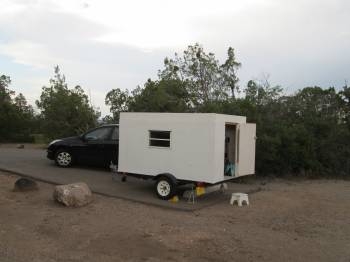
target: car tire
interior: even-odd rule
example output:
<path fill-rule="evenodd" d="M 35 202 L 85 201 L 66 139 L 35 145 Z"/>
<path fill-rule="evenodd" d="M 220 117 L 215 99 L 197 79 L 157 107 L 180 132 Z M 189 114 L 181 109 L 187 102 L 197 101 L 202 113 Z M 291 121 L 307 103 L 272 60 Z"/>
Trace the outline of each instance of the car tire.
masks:
<path fill-rule="evenodd" d="M 155 190 L 158 197 L 163 200 L 167 200 L 171 198 L 176 194 L 176 190 L 177 188 L 176 184 L 173 180 L 168 177 L 164 176 L 162 176 L 158 178 L 155 184 Z"/>
<path fill-rule="evenodd" d="M 59 149 L 55 154 L 55 162 L 57 166 L 62 167 L 70 167 L 72 165 L 73 161 L 73 157 L 71 153 L 68 150 L 64 149 Z"/>

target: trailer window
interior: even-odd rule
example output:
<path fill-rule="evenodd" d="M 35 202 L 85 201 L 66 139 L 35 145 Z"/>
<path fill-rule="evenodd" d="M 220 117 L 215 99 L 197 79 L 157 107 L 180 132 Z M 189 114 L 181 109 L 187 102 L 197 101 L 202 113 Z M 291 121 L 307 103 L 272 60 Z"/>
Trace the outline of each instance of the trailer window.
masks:
<path fill-rule="evenodd" d="M 150 130 L 149 133 L 149 146 L 160 147 L 165 147 L 169 148 L 170 146 L 170 131 L 158 131 Z"/>

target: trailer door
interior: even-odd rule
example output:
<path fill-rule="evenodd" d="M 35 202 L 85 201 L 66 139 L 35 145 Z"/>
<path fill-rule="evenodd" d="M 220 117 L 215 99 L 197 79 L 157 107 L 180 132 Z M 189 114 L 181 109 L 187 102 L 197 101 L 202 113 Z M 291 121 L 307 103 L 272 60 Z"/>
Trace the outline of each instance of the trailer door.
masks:
<path fill-rule="evenodd" d="M 237 143 L 236 166 L 236 176 L 241 176 L 255 173 L 255 156 L 256 124 L 239 124 L 237 130 Z"/>

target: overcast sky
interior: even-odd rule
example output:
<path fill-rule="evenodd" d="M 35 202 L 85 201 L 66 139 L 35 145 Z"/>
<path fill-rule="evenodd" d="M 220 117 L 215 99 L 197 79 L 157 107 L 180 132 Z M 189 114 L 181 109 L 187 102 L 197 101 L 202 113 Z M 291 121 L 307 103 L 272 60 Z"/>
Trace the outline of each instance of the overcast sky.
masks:
<path fill-rule="evenodd" d="M 57 63 L 65 75 L 69 86 L 81 85 L 92 98 L 93 104 L 101 109 L 103 114 L 108 113 L 108 109 L 104 104 L 104 98 L 107 92 L 113 88 L 132 89 L 142 84 L 149 78 L 156 78 L 158 69 L 162 69 L 164 57 L 171 57 L 176 52 L 181 52 L 189 45 L 199 42 L 206 51 L 215 53 L 218 59 L 223 61 L 229 46 L 235 48 L 237 58 L 243 65 L 239 71 L 240 85 L 245 86 L 247 81 L 269 74 L 271 83 L 283 86 L 288 93 L 307 86 L 316 85 L 324 87 L 333 86 L 340 90 L 346 80 L 350 80 L 350 0 L 342 0 L 206 0 L 127 0 L 123 1 L 107 0 L 0 0 L 0 74 L 9 75 L 12 79 L 11 89 L 24 94 L 31 104 L 39 98 L 42 86 L 48 85 L 49 78 L 53 76 L 53 68 Z"/>

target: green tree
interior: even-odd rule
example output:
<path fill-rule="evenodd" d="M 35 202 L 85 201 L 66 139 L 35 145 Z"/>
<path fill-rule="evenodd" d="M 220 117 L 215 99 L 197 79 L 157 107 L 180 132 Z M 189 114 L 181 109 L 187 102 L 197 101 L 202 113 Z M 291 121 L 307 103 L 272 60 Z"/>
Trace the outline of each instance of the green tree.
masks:
<path fill-rule="evenodd" d="M 130 93 L 128 90 L 124 91 L 118 89 L 114 89 L 107 93 L 105 100 L 106 105 L 110 106 L 110 111 L 113 116 L 106 116 L 103 120 L 104 123 L 118 122 L 120 112 L 128 111 L 149 112 L 185 112 L 190 110 L 190 100 L 184 83 L 178 79 L 173 79 L 153 81 L 150 78 L 145 84 L 143 88 L 139 86 Z"/>
<path fill-rule="evenodd" d="M 0 78 L 0 139 L 1 141 L 5 141 L 9 139 L 14 130 L 13 128 L 14 124 L 13 117 L 12 117 L 15 113 L 14 108 L 12 104 L 12 100 L 11 96 L 15 93 L 7 88 L 11 84 L 11 80 L 9 76 L 1 75 Z"/>
<path fill-rule="evenodd" d="M 281 175 L 290 174 L 327 175 L 331 176 L 338 175 L 348 175 L 350 172 L 350 134 L 348 129 L 342 120 L 343 110 L 340 95 L 336 92 L 334 88 L 323 89 L 319 87 L 306 87 L 292 95 L 273 98 L 275 92 L 270 93 L 270 99 L 263 99 L 264 103 L 262 103 L 254 96 L 246 97 L 254 109 L 256 108 L 254 115 L 256 119 L 257 127 L 257 138 L 256 168 L 259 174 L 270 174 Z M 250 85 L 251 91 L 256 90 L 256 86 Z"/>
<path fill-rule="evenodd" d="M 343 120 L 344 110 L 340 94 L 333 88 L 323 89 L 319 87 L 306 87 L 290 98 L 288 106 L 289 110 L 288 119 L 289 117 L 289 123 L 294 124 L 302 125 L 305 129 L 308 136 L 308 144 L 304 147 L 304 151 L 308 153 L 307 161 L 308 165 L 307 168 L 317 174 L 321 174 L 334 175 L 333 172 L 339 174 L 350 173 L 349 165 L 350 151 L 350 135 L 349 130 Z"/>
<path fill-rule="evenodd" d="M 5 75 L 1 75 L 0 78 L 0 105 L 2 106 L 6 103 L 10 103 L 11 101 L 11 96 L 14 95 L 14 91 L 9 90 L 8 87 L 11 83 L 11 81 L 10 77 Z"/>
<path fill-rule="evenodd" d="M 340 116 L 344 122 L 344 124 L 345 122 L 350 130 L 350 88 L 346 83 L 342 91 L 338 92 L 340 97 L 343 110 Z"/>
<path fill-rule="evenodd" d="M 100 115 L 100 113 L 93 108 L 89 103 L 88 97 L 80 86 L 76 86 L 70 90 L 68 87 L 64 75 L 61 75 L 59 67 L 57 65 L 54 70 L 55 74 L 54 76 L 50 81 L 50 87 L 43 86 L 40 98 L 36 103 L 41 112 L 42 127 L 45 134 L 50 138 L 54 138 L 75 135 L 79 134 L 88 129 L 97 125 L 97 120 Z"/>
<path fill-rule="evenodd" d="M 19 93 L 14 99 L 14 103 L 15 105 L 21 113 L 26 114 L 33 115 L 34 113 L 33 107 L 32 106 L 28 104 L 26 99 L 22 93 Z"/>
<path fill-rule="evenodd" d="M 108 116 L 103 119 L 103 122 L 109 123 L 114 122 L 118 122 L 119 120 L 119 113 L 128 110 L 131 98 L 128 90 L 124 91 L 120 90 L 122 89 L 116 88 L 118 89 L 113 89 L 107 93 L 106 97 L 105 98 L 105 104 L 109 106 L 110 106 L 110 112 L 112 113 L 112 117 Z"/>
<path fill-rule="evenodd" d="M 230 47 L 228 50 L 228 57 L 224 64 L 221 65 L 213 53 L 206 53 L 203 48 L 203 47 L 198 44 L 188 46 L 187 50 L 184 51 L 182 56 L 179 56 L 176 52 L 174 58 L 165 58 L 164 63 L 164 69 L 159 71 L 159 78 L 167 80 L 172 79 L 179 80 L 184 83 L 194 108 L 196 108 L 214 101 L 222 101 L 227 99 L 231 90 L 232 97 L 235 97 L 235 92 L 239 91 L 238 84 L 238 79 L 236 72 L 240 65 L 236 60 L 234 53 L 234 49 Z"/>
<path fill-rule="evenodd" d="M 271 86 L 270 81 L 269 83 L 268 79 L 265 79 L 258 82 L 253 80 L 248 81 L 247 86 L 245 90 L 245 99 L 255 105 L 260 106 L 266 105 L 274 101 L 280 97 L 282 92 L 282 88 L 279 86 Z"/>
<path fill-rule="evenodd" d="M 157 112 L 185 112 L 189 110 L 190 105 L 189 97 L 185 86 L 181 80 L 165 80 L 153 81 L 149 79 L 146 83 L 143 89 L 141 88 L 137 89 L 133 94 L 133 99 L 130 99 L 129 110 L 132 111 Z"/>
<path fill-rule="evenodd" d="M 237 75 L 237 70 L 241 67 L 241 63 L 237 62 L 236 59 L 234 51 L 235 50 L 231 47 L 230 46 L 227 52 L 227 56 L 228 56 L 225 62 L 225 63 L 220 66 L 221 72 L 221 77 L 223 81 L 223 85 L 229 87 L 231 91 L 231 95 L 233 99 L 236 97 L 236 93 L 240 92 L 239 86 L 238 85 L 239 79 Z"/>
<path fill-rule="evenodd" d="M 32 141 L 31 135 L 34 125 L 34 112 L 32 107 L 28 105 L 26 100 L 22 93 L 14 98 L 15 92 L 9 89 L 8 88 L 11 83 L 11 80 L 9 76 L 1 75 L 0 78 L 0 141 L 15 142 L 28 142 Z"/>

